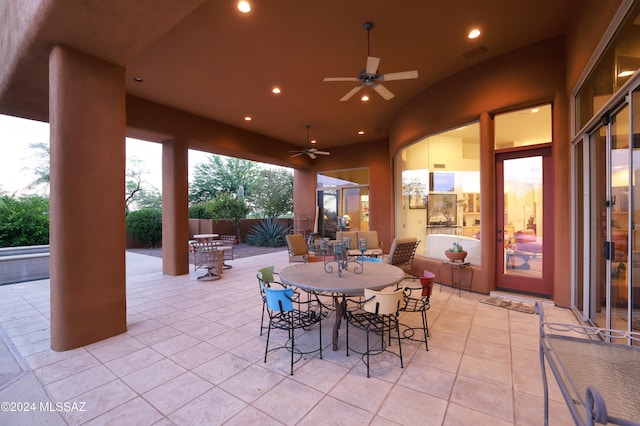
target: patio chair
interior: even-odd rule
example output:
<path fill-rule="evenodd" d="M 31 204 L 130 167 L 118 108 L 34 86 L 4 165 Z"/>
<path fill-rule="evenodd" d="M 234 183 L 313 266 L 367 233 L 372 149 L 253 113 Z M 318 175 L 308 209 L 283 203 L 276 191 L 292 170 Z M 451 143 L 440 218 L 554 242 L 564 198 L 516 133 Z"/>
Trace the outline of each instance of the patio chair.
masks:
<path fill-rule="evenodd" d="M 233 252 L 233 246 L 239 242 L 235 235 L 221 235 L 219 240 L 215 240 L 220 246 L 220 251 L 222 251 L 222 267 L 225 269 L 230 269 L 233 267 L 225 262 L 228 260 L 233 260 L 234 255 Z"/>
<path fill-rule="evenodd" d="M 202 242 L 190 241 L 190 249 L 193 255 L 194 263 L 194 271 L 204 267 L 207 271 L 204 275 L 197 277 L 197 280 L 202 281 L 211 281 L 220 279 L 223 268 L 223 251 L 218 250 L 219 246 L 212 242 Z"/>
<path fill-rule="evenodd" d="M 412 285 L 414 286 L 405 285 L 404 290 L 404 301 L 400 308 L 400 312 L 411 313 L 421 313 L 422 327 L 414 327 L 406 324 L 403 330 L 403 337 L 407 339 L 426 343 L 424 348 L 428 351 L 428 344 L 427 339 L 429 335 L 427 316 L 427 312 L 430 308 L 430 297 L 432 292 L 435 275 L 429 271 L 425 270 L 423 274 L 424 276 L 420 278 L 420 286 Z M 423 339 L 416 336 L 418 330 L 422 330 Z"/>
<path fill-rule="evenodd" d="M 398 318 L 400 307 L 403 303 L 403 288 L 391 292 L 387 292 L 364 289 L 364 302 L 347 299 L 347 305 L 356 303 L 355 309 L 347 309 L 346 314 L 347 325 L 346 330 L 346 353 L 348 357 L 350 348 L 349 343 L 349 326 L 355 327 L 366 332 L 366 349 L 361 358 L 367 367 L 367 377 L 370 378 L 370 356 L 387 352 L 399 357 L 401 368 L 403 368 L 403 360 Z M 399 353 L 388 350 L 392 337 L 391 332 L 395 330 Z M 370 333 L 380 336 L 380 346 L 372 348 L 370 344 Z M 385 340 L 386 335 L 388 339 L 388 344 Z"/>
<path fill-rule="evenodd" d="M 420 242 L 414 236 L 409 238 L 402 238 L 394 239 L 391 246 L 389 254 L 384 257 L 384 262 L 398 267 L 404 270 L 406 275 L 416 279 L 416 275 L 413 271 L 413 262 L 416 250 Z"/>
<path fill-rule="evenodd" d="M 283 288 L 287 286 L 275 280 L 274 275 L 276 274 L 274 271 L 274 266 L 268 266 L 258 270 L 257 277 L 259 285 L 260 293 L 262 301 L 262 313 L 261 320 L 260 335 L 262 336 L 264 328 L 265 329 L 269 327 L 264 326 L 264 322 L 266 310 L 266 298 L 264 288 L 270 288 L 274 284 L 276 284 Z"/>
<path fill-rule="evenodd" d="M 289 262 L 307 262 L 309 255 L 309 250 L 303 234 L 290 234 L 285 236 L 287 247 L 289 254 Z"/>
<path fill-rule="evenodd" d="M 293 375 L 293 365 L 301 359 L 303 354 L 310 354 L 318 351 L 322 360 L 322 318 L 327 315 L 322 312 L 322 305 L 316 297 L 311 298 L 308 302 L 301 302 L 296 300 L 294 306 L 294 292 L 292 288 L 275 289 L 268 287 L 263 287 L 269 318 L 269 323 L 267 329 L 267 340 L 266 340 L 264 361 L 266 364 L 268 353 L 279 349 L 285 349 L 291 353 L 290 370 L 290 374 Z M 318 349 L 303 351 L 295 345 L 295 329 L 308 329 L 317 323 L 319 325 L 318 333 L 319 339 L 319 345 Z M 269 349 L 269 344 L 272 328 L 288 331 L 288 338 L 283 346 Z M 308 303 L 305 310 L 298 308 Z"/>
<path fill-rule="evenodd" d="M 358 241 L 362 239 L 367 239 L 367 248 L 365 252 L 364 251 L 364 256 L 373 257 L 383 256 L 382 243 L 378 239 L 378 235 L 377 231 L 356 231 L 356 237 L 353 241 L 356 243 L 352 243 L 349 252 L 349 256 L 361 256 L 363 255 L 362 251 L 358 248 Z"/>

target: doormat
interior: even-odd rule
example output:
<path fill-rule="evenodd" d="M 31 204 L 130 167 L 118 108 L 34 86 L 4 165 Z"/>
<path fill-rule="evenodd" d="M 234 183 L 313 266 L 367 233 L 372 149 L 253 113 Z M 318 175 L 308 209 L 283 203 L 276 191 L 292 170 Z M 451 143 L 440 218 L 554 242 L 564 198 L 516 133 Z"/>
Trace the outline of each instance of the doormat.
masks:
<path fill-rule="evenodd" d="M 478 300 L 482 303 L 513 310 L 520 312 L 531 314 L 535 313 L 534 305 L 533 303 L 523 302 L 497 297 L 490 297 Z"/>

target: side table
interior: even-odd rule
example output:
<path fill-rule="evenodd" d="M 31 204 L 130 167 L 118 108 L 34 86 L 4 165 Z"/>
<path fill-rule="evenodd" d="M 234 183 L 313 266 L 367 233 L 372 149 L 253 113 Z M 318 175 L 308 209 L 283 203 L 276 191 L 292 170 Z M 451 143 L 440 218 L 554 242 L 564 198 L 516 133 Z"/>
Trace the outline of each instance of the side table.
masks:
<path fill-rule="evenodd" d="M 452 289 L 458 288 L 459 292 L 459 298 L 461 295 L 462 281 L 463 275 L 468 275 L 469 277 L 467 290 L 471 291 L 471 287 L 473 278 L 473 267 L 472 269 L 469 262 L 462 262 L 446 261 L 442 261 L 439 271 L 440 283 L 442 283 L 442 269 L 448 267 L 450 268 L 451 272 L 451 285 Z M 454 276 L 454 270 L 458 271 L 456 280 Z"/>

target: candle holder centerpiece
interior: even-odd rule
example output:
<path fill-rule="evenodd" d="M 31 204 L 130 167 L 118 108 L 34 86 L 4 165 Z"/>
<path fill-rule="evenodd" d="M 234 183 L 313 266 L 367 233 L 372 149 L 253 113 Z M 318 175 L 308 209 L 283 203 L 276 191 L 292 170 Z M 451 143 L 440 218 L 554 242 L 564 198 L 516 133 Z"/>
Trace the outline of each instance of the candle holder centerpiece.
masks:
<path fill-rule="evenodd" d="M 358 250 L 360 250 L 362 254 L 363 257 L 368 247 L 368 240 L 363 238 L 362 239 L 358 239 Z"/>
<path fill-rule="evenodd" d="M 337 269 L 339 277 L 342 277 L 342 272 L 348 270 L 351 263 L 352 265 L 352 271 L 356 274 L 361 274 L 363 271 L 363 262 L 356 259 L 350 261 L 348 254 L 350 238 L 347 238 L 333 243 L 333 260 L 331 257 L 327 258 L 327 254 L 329 250 L 329 243 L 328 239 L 321 240 L 320 247 L 323 255 L 324 269 L 325 273 L 333 273 L 334 269 Z"/>

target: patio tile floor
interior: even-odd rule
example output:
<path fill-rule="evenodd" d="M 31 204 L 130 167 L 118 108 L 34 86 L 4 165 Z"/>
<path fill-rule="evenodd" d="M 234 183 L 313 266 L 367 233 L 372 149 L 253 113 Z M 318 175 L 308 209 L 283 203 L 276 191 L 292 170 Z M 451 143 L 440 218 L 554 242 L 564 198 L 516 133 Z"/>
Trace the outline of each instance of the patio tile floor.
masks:
<path fill-rule="evenodd" d="M 223 424 L 236 425 L 256 424 L 451 425 L 539 425 L 543 423 L 543 394 L 538 352 L 538 315 L 525 314 L 479 303 L 480 294 L 435 288 L 428 317 L 430 327 L 429 352 L 422 343 L 403 340 L 404 370 L 395 356 L 374 356 L 369 380 L 365 368 L 358 355 L 345 356 L 343 334 L 338 352 L 331 351 L 331 316 L 323 328 L 324 357 L 306 356 L 295 365 L 294 376 L 289 375 L 289 357 L 285 351 L 272 352 L 265 364 L 263 360 L 266 335 L 259 335 L 262 306 L 255 274 L 262 266 L 275 265 L 277 271 L 289 264 L 286 251 L 235 260 L 219 281 L 197 282 L 199 271 L 175 278 L 161 274 L 161 259 L 127 252 L 128 332 L 72 351 L 55 352 L 50 349 L 49 326 L 49 280 L 0 286 L 0 329 L 23 370 L 7 383 L 0 383 L 0 402 L 33 403 L 29 412 L 0 412 L 0 425 L 130 424 L 149 425 Z M 564 425 L 574 423 L 551 376 L 550 425 Z M 576 323 L 571 311 L 545 304 L 545 316 L 552 321 Z M 297 339 L 302 344 L 317 345 L 317 327 Z M 56 409 L 56 403 L 66 403 L 68 408 Z"/>

